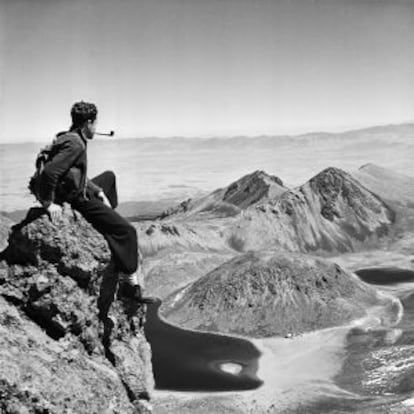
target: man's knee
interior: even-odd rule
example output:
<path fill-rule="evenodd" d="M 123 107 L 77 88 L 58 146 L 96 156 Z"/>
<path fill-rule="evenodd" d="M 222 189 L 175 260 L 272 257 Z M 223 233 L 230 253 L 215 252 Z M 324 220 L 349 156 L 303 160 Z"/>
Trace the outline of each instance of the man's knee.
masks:
<path fill-rule="evenodd" d="M 107 170 L 103 172 L 102 175 L 111 182 L 115 182 L 116 181 L 116 177 L 115 173 L 111 170 Z"/>

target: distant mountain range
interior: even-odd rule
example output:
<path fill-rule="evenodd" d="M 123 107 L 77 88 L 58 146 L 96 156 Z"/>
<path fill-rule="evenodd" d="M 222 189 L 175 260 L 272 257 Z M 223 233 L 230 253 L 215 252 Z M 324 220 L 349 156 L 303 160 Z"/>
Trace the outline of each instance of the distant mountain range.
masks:
<path fill-rule="evenodd" d="M 253 144 L 265 146 L 286 142 L 291 143 L 295 141 L 299 143 L 335 140 L 361 140 L 374 139 L 389 142 L 403 142 L 414 137 L 414 123 L 403 123 L 368 127 L 366 128 L 348 130 L 341 132 L 312 132 L 303 134 L 289 135 L 263 135 L 249 136 L 241 135 L 226 137 L 181 137 L 177 136 L 161 138 L 156 137 L 136 138 L 151 145 L 155 144 L 158 146 L 169 145 L 172 141 L 176 145 L 188 148 L 195 144 L 210 148 L 225 146 L 243 145 L 247 146 Z"/>

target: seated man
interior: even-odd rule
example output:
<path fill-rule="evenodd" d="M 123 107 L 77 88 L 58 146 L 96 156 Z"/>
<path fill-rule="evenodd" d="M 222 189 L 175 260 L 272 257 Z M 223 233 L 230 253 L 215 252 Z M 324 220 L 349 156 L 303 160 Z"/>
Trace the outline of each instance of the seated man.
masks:
<path fill-rule="evenodd" d="M 45 165 L 40 177 L 40 197 L 42 205 L 49 213 L 53 221 L 58 220 L 61 214 L 63 201 L 67 202 L 85 218 L 100 233 L 105 237 L 112 254 L 112 260 L 113 272 L 105 272 L 104 279 L 101 285 L 98 306 L 101 319 L 106 317 L 114 297 L 119 275 L 123 280 L 122 293 L 142 303 L 153 303 L 152 299 L 142 297 L 137 275 L 138 265 L 138 246 L 136 230 L 130 223 L 113 210 L 117 205 L 117 197 L 115 177 L 113 173 L 108 171 L 96 177 L 91 181 L 87 179 L 87 141 L 93 139 L 95 133 L 97 121 L 97 108 L 93 103 L 79 102 L 74 104 L 71 111 L 72 125 L 68 132 L 59 133 L 53 143 L 50 155 L 50 160 Z"/>

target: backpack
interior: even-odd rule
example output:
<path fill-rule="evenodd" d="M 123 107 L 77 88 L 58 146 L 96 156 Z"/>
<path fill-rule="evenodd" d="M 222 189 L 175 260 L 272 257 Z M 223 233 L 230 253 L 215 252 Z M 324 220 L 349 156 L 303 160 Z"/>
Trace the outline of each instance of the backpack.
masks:
<path fill-rule="evenodd" d="M 50 161 L 53 143 L 41 149 L 36 158 L 35 165 L 35 171 L 31 178 L 30 178 L 28 187 L 31 194 L 33 194 L 37 201 L 41 201 L 40 194 L 41 179 L 41 175 L 47 162 Z"/>

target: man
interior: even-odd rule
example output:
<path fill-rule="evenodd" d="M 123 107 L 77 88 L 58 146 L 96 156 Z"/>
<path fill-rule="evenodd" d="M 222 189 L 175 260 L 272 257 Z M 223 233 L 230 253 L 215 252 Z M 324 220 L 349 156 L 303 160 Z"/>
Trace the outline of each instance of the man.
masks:
<path fill-rule="evenodd" d="M 81 101 L 74 104 L 71 110 L 72 124 L 68 132 L 59 133 L 53 143 L 49 161 L 45 165 L 40 178 L 40 196 L 42 205 L 49 213 L 52 221 L 56 222 L 62 214 L 62 204 L 65 200 L 86 219 L 99 232 L 104 236 L 107 241 L 112 254 L 112 259 L 111 263 L 113 270 L 105 272 L 100 291 L 98 302 L 100 317 L 105 319 L 114 297 L 119 275 L 124 282 L 121 286 L 121 292 L 126 296 L 134 299 L 142 303 L 152 303 L 153 299 L 142 297 L 137 275 L 139 265 L 138 260 L 138 247 L 136 229 L 113 209 L 117 207 L 117 198 L 115 177 L 113 173 L 108 171 L 91 180 L 87 179 L 87 141 L 93 139 L 96 130 L 97 118 L 97 109 L 94 104 Z"/>

